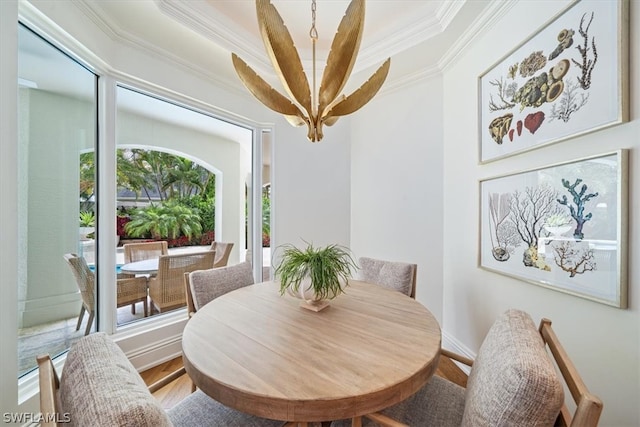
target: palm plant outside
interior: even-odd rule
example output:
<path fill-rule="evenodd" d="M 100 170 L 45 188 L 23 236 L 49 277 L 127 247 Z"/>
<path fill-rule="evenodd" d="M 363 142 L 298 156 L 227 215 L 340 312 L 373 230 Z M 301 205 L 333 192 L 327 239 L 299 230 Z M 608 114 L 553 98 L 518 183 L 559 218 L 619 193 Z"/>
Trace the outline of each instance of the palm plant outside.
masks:
<path fill-rule="evenodd" d="M 191 160 L 171 154 L 157 151 L 140 149 L 117 149 L 117 191 L 128 190 L 136 195 L 136 200 L 143 199 L 149 204 L 145 207 L 122 209 L 118 215 L 125 215 L 131 220 L 124 227 L 126 237 L 135 238 L 174 239 L 180 236 L 185 236 L 189 239 L 198 237 L 204 233 L 212 233 L 215 227 L 214 221 L 215 193 L 215 175 Z M 95 170 L 94 153 L 81 153 L 80 162 L 81 179 L 80 186 L 81 210 L 92 210 L 91 201 L 95 195 Z M 269 225 L 270 221 L 269 196 L 263 198 L 263 237 L 270 234 Z"/>

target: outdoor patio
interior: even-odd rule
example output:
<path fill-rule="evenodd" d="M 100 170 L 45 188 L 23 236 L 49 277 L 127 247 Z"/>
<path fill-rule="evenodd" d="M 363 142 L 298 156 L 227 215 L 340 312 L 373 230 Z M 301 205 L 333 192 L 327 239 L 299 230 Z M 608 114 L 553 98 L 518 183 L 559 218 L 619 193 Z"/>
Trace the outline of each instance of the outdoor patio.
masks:
<path fill-rule="evenodd" d="M 54 357 L 64 352 L 76 341 L 84 336 L 88 315 L 86 314 L 80 327 L 76 332 L 77 316 L 18 330 L 18 372 L 20 377 L 36 368 L 36 355 L 47 353 Z M 117 308 L 117 325 L 120 326 L 144 318 L 143 303 L 136 303 L 136 313 L 132 314 L 130 305 Z M 170 254 L 200 252 L 208 250 L 210 246 L 186 246 L 185 247 L 169 248 Z M 268 280 L 269 268 L 271 257 L 270 248 L 263 248 L 263 272 L 264 280 Z M 123 247 L 119 247 L 116 256 L 116 263 L 121 266 L 124 262 Z M 244 260 L 247 252 L 243 249 L 240 259 Z M 160 314 L 156 312 L 148 315 L 158 316 Z M 96 331 L 93 325 L 92 332 Z M 150 300 L 147 305 L 151 307 Z M 85 253 L 91 257 L 93 255 Z"/>

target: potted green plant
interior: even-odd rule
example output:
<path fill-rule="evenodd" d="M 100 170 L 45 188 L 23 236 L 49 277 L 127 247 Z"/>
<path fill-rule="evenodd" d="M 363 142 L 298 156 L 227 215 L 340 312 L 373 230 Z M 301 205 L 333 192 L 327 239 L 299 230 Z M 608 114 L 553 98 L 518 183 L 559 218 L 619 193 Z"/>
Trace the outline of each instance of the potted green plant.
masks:
<path fill-rule="evenodd" d="M 311 244 L 307 244 L 306 248 L 301 249 L 289 244 L 279 247 L 282 251 L 280 260 L 275 269 L 275 274 L 280 280 L 280 292 L 283 296 L 287 292 L 304 300 L 303 307 L 318 311 L 328 306 L 328 300 L 332 299 L 342 293 L 347 285 L 353 269 L 357 268 L 349 249 L 336 244 L 316 248 Z"/>
<path fill-rule="evenodd" d="M 95 229 L 95 215 L 93 211 L 81 211 L 79 215 L 79 227 L 81 239 L 85 240 L 88 239 L 88 235 L 94 233 Z"/>

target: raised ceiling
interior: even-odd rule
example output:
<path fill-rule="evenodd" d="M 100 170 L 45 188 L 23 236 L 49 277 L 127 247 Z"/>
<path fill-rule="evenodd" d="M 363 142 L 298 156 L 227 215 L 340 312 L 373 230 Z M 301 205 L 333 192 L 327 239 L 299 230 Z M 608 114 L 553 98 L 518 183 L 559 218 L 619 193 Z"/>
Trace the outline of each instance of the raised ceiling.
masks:
<path fill-rule="evenodd" d="M 127 0 L 121 1 L 79 0 L 78 4 L 112 34 L 131 43 L 140 44 L 177 61 L 187 63 L 190 68 L 208 70 L 215 64 L 215 78 L 224 83 L 241 86 L 231 65 L 230 52 L 236 53 L 267 80 L 274 75 L 259 34 L 254 0 Z M 354 74 L 367 68 L 379 66 L 386 58 L 392 57 L 391 79 L 400 75 L 397 71 L 410 72 L 405 65 L 395 63 L 394 56 L 418 45 L 427 45 L 424 56 L 413 62 L 417 66 L 436 65 L 464 34 L 481 20 L 484 11 L 491 2 L 486 0 L 368 0 L 366 4 L 365 25 L 360 51 L 354 69 Z M 272 0 L 290 31 L 307 72 L 311 69 L 311 45 L 308 34 L 311 26 L 311 0 Z M 349 4 L 349 0 L 317 0 L 316 25 L 319 34 L 318 49 L 318 67 L 321 72 L 338 25 Z"/>

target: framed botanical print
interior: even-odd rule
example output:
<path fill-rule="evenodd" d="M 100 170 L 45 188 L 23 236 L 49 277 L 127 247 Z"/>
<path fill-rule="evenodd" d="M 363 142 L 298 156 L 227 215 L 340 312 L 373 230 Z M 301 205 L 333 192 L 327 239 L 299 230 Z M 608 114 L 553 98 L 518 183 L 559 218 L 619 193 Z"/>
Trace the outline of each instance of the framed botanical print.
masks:
<path fill-rule="evenodd" d="M 479 77 L 479 162 L 485 163 L 624 122 L 628 120 L 628 13 L 629 0 L 613 1 L 580 0 L 576 2 Z"/>
<path fill-rule="evenodd" d="M 556 290 L 622 308 L 627 307 L 627 150 L 620 151 L 480 181 L 480 239 L 479 264 L 482 268 Z"/>

